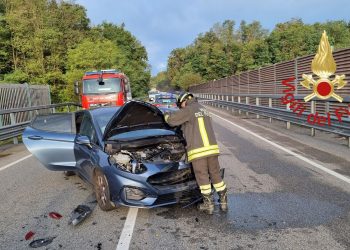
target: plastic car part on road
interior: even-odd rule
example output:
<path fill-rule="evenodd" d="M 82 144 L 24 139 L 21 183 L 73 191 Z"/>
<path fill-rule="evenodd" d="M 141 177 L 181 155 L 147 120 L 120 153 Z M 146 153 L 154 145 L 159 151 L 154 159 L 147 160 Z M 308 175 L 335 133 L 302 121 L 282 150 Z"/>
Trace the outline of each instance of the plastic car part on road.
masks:
<path fill-rule="evenodd" d="M 46 246 L 52 243 L 52 241 L 57 237 L 47 237 L 49 238 L 44 238 L 32 241 L 29 245 L 31 248 L 38 248 L 44 246 Z"/>
<path fill-rule="evenodd" d="M 70 220 L 69 220 L 68 224 L 70 224 L 74 225 L 74 226 L 78 224 L 87 218 L 92 212 L 91 208 L 88 206 L 84 205 L 80 205 L 76 207 L 71 214 Z"/>
<path fill-rule="evenodd" d="M 35 232 L 31 231 L 29 231 L 25 236 L 25 240 L 30 240 L 35 234 Z"/>
<path fill-rule="evenodd" d="M 51 218 L 56 219 L 57 219 L 57 220 L 62 218 L 62 215 L 56 212 L 50 212 L 49 215 Z"/>

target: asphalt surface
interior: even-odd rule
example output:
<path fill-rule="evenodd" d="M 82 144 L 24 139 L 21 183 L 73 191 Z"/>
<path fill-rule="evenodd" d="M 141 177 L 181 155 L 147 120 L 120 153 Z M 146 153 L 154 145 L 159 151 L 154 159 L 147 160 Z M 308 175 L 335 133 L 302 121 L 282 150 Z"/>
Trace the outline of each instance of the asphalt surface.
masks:
<path fill-rule="evenodd" d="M 130 244 L 130 249 L 350 249 L 350 184 L 318 169 L 288 153 L 263 141 L 219 118 L 213 116 L 214 127 L 221 151 L 220 164 L 226 169 L 225 180 L 229 189 L 229 212 L 223 214 L 217 207 L 213 216 L 201 214 L 193 207 L 183 208 L 179 205 L 153 209 L 139 209 Z M 128 208 L 122 207 L 110 212 L 102 212 L 94 202 L 91 187 L 75 176 L 65 177 L 62 173 L 47 171 L 33 156 L 6 169 L 0 171 L 0 249 L 28 249 L 30 241 L 23 239 L 28 231 L 35 231 L 35 238 L 55 237 L 51 243 L 41 249 L 116 249 L 128 212 Z M 310 131 L 297 127 L 286 130 L 283 123 L 274 122 L 270 125 L 266 119 L 257 120 L 252 117 L 237 117 L 224 112 L 211 109 L 214 113 L 264 137 L 331 170 L 350 178 L 350 151 L 344 144 L 344 140 L 328 134 L 317 133 L 318 137 L 313 138 L 308 135 Z M 69 214 L 78 204 L 86 204 L 92 207 L 96 206 L 89 218 L 76 227 L 68 224 Z M 29 154 L 22 146 L 0 149 L 0 168 Z M 50 218 L 47 214 L 54 211 L 64 216 L 58 220 Z"/>

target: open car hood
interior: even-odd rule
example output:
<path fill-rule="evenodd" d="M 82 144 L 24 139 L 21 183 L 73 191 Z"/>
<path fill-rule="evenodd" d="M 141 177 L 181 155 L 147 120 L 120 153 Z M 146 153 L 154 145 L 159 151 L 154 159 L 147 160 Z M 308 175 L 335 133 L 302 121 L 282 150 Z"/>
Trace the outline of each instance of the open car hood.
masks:
<path fill-rule="evenodd" d="M 164 117 L 161 111 L 157 108 L 152 105 L 145 102 L 137 101 L 129 101 L 119 109 L 117 113 L 110 120 L 107 125 L 104 132 L 103 139 L 105 141 L 114 136 L 121 133 L 145 129 L 167 129 L 172 130 L 170 126 L 165 122 Z"/>

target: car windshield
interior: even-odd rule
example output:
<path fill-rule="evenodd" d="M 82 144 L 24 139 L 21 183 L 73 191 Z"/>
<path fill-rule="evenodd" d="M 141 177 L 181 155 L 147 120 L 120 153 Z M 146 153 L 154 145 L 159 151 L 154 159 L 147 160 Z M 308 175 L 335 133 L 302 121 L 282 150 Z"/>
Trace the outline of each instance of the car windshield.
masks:
<path fill-rule="evenodd" d="M 111 119 L 113 115 L 117 112 L 119 108 L 107 108 L 95 115 L 94 116 L 97 122 L 98 126 L 100 129 L 102 134 L 104 133 L 106 126 Z"/>
<path fill-rule="evenodd" d="M 120 92 L 121 90 L 120 78 L 104 78 L 103 80 L 104 84 L 102 85 L 99 84 L 98 79 L 88 79 L 83 81 L 83 93 L 86 94 L 96 94 L 111 93 Z"/>
<path fill-rule="evenodd" d="M 156 101 L 158 103 L 166 104 L 171 103 L 176 103 L 176 98 L 157 98 Z"/>

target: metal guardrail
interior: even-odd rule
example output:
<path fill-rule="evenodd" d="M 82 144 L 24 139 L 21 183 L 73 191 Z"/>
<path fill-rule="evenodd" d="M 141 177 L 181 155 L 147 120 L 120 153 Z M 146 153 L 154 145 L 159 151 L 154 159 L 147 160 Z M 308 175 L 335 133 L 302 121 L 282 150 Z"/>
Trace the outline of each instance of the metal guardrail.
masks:
<path fill-rule="evenodd" d="M 240 115 L 243 110 L 247 114 L 252 113 L 256 114 L 258 119 L 261 116 L 268 117 L 272 123 L 272 119 L 274 119 L 286 122 L 286 128 L 289 129 L 291 124 L 295 124 L 310 128 L 311 130 L 311 136 L 315 136 L 315 130 L 319 130 L 341 135 L 347 138 L 348 147 L 350 147 L 350 120 L 348 116 L 343 118 L 341 124 L 335 116 L 330 116 L 331 122 L 332 122 L 331 127 L 327 124 L 320 125 L 316 124 L 310 124 L 307 120 L 308 115 L 315 113 L 315 108 L 311 108 L 310 112 L 305 112 L 299 116 L 291 110 L 287 104 L 285 109 L 278 107 L 272 107 L 272 100 L 279 100 L 284 95 L 258 95 L 250 94 L 246 95 L 218 94 L 196 93 L 195 95 L 202 100 L 206 104 L 228 109 L 238 110 Z M 268 106 L 259 105 L 261 98 L 268 98 Z M 295 96 L 295 100 L 302 100 L 305 95 Z M 311 101 L 311 107 L 315 107 L 315 101 Z M 254 103 L 251 103 L 249 98 L 255 98 Z M 349 102 L 348 97 L 345 101 Z M 235 97 L 237 97 L 237 101 L 235 101 Z"/>
<path fill-rule="evenodd" d="M 63 103 L 59 104 L 44 105 L 33 107 L 18 108 L 6 110 L 0 110 L 0 141 L 8 139 L 13 138 L 15 144 L 19 143 L 17 137 L 21 135 L 24 129 L 31 121 L 31 120 L 26 121 L 18 123 L 16 122 L 15 113 L 29 112 L 31 113 L 29 117 L 34 118 L 33 112 L 37 115 L 38 115 L 40 110 L 50 110 L 51 114 L 56 112 L 56 108 L 65 107 L 67 108 L 68 112 L 70 111 L 70 107 L 73 106 L 77 107 L 81 107 L 81 105 L 77 103 Z M 1 117 L 4 115 L 9 115 L 10 117 L 11 123 L 10 125 L 2 126 L 1 121 Z"/>

